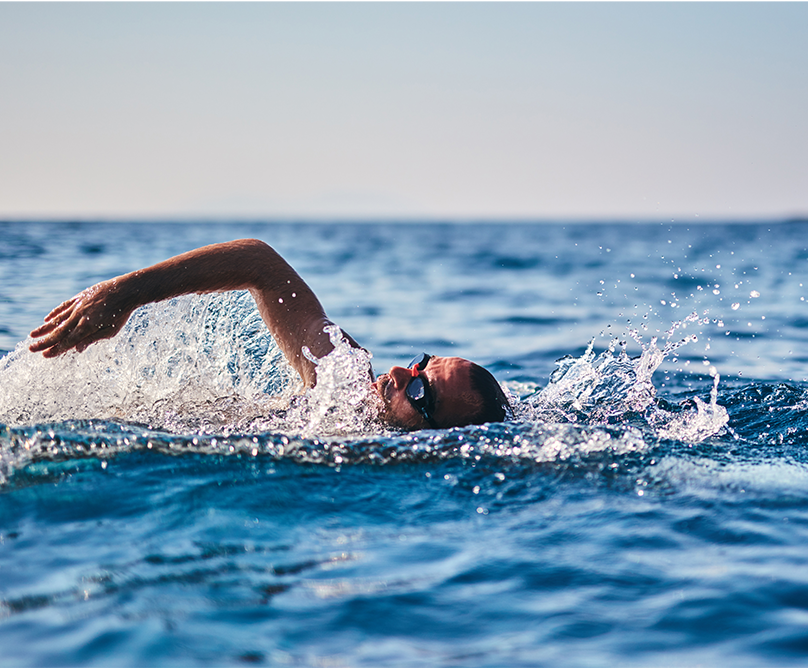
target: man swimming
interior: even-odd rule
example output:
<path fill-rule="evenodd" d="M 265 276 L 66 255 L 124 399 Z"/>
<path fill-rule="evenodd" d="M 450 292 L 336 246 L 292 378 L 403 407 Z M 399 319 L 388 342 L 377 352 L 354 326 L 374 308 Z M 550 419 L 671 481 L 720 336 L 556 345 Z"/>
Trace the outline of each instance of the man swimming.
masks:
<path fill-rule="evenodd" d="M 307 388 L 316 384 L 316 365 L 302 353 L 304 346 L 318 359 L 326 355 L 334 348 L 324 328 L 332 324 L 315 294 L 291 266 L 270 246 L 260 240 L 244 239 L 202 247 L 174 257 L 146 268 L 107 280 L 90 287 L 58 306 L 46 316 L 44 324 L 32 331 L 29 349 L 50 358 L 74 349 L 80 353 L 94 342 L 115 336 L 137 307 L 186 294 L 249 290 L 267 327 L 291 366 L 297 371 Z M 501 421 L 507 418 L 510 410 L 508 400 L 494 377 L 482 367 L 462 358 L 433 356 L 422 354 L 406 367 L 395 366 L 372 382 L 383 404 L 381 418 L 391 426 L 403 429 L 444 428 Z M 343 332 L 347 342 L 358 348 L 353 338 Z"/>

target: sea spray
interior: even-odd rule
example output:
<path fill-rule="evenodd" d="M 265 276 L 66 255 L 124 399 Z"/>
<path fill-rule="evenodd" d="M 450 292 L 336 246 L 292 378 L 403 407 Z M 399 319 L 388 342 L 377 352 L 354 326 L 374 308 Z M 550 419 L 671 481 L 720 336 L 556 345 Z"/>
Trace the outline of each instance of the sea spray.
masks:
<path fill-rule="evenodd" d="M 695 312 L 686 318 L 673 324 L 666 334 L 665 345 L 660 349 L 655 336 L 646 344 L 635 329 L 629 333 L 641 346 L 641 354 L 632 358 L 627 354 L 625 342 L 613 338 L 607 349 L 599 354 L 594 353 L 594 338 L 580 357 L 567 356 L 557 361 L 557 368 L 551 375 L 549 385 L 523 400 L 518 411 L 520 418 L 533 421 L 581 423 L 590 425 L 619 423 L 638 416 L 650 430 L 652 436 L 660 438 L 676 438 L 691 442 L 698 442 L 719 432 L 728 422 L 727 410 L 717 404 L 718 373 L 714 366 L 709 369 L 714 381 L 709 404 L 695 396 L 690 405 L 677 412 L 665 409 L 657 399 L 652 375 L 666 359 L 682 346 L 698 340 L 694 334 L 678 340 L 672 340 L 678 330 L 699 319 Z"/>
<path fill-rule="evenodd" d="M 307 347 L 303 347 L 303 355 L 315 364 L 317 380 L 315 387 L 309 389 L 302 395 L 293 399 L 286 417 L 286 429 L 308 437 L 326 434 L 335 435 L 366 434 L 371 426 L 377 431 L 380 403 L 372 385 L 371 352 L 352 346 L 337 325 L 331 325 L 324 328 L 334 349 L 322 358 L 315 358 Z"/>
<path fill-rule="evenodd" d="M 269 409 L 263 406 L 256 412 L 255 405 L 263 404 L 268 397 L 290 395 L 296 389 L 295 374 L 272 339 L 247 291 L 203 296 L 187 296 L 137 309 L 117 337 L 95 343 L 82 353 L 70 352 L 51 360 L 27 351 L 28 342 L 19 342 L 14 351 L 0 361 L 0 423 L 14 426 L 77 419 L 109 419 L 136 422 L 176 432 L 226 428 L 233 420 L 243 422 Z"/>
<path fill-rule="evenodd" d="M 654 412 L 649 418 L 649 423 L 657 429 L 657 435 L 663 438 L 674 439 L 692 443 L 697 443 L 720 432 L 727 425 L 729 418 L 726 408 L 717 403 L 720 376 L 714 366 L 709 371 L 714 380 L 710 395 L 710 401 L 706 402 L 696 396 L 692 398 L 696 413 L 691 410 L 679 413 L 670 413 L 661 409 Z"/>

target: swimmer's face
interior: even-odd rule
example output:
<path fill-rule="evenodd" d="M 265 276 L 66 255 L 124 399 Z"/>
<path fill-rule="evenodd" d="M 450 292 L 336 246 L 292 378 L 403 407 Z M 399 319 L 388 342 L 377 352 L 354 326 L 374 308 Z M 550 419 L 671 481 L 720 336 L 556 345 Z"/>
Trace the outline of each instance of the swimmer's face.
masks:
<path fill-rule="evenodd" d="M 431 413 L 435 427 L 442 428 L 469 424 L 472 417 L 479 409 L 482 403 L 482 399 L 477 391 L 471 387 L 471 361 L 456 357 L 430 357 L 426 365 L 420 370 L 419 377 L 426 382 L 430 394 L 434 401 Z M 430 426 L 425 418 L 416 408 L 408 397 L 406 391 L 408 385 L 413 378 L 413 370 L 395 365 L 388 373 L 380 375 L 374 382 L 374 386 L 384 405 L 382 417 L 390 425 L 409 430 L 425 429 Z"/>

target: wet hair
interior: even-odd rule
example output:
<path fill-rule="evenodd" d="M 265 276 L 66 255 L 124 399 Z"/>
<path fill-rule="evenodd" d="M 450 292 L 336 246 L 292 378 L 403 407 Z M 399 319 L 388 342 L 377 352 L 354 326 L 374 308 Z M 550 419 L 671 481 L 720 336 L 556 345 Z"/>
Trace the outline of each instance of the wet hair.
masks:
<path fill-rule="evenodd" d="M 506 396 L 499 383 L 489 371 L 483 367 L 472 362 L 470 369 L 470 381 L 472 389 L 478 393 L 482 402 L 479 408 L 469 419 L 468 424 L 481 424 L 489 422 L 501 422 L 512 417 L 512 408 Z"/>

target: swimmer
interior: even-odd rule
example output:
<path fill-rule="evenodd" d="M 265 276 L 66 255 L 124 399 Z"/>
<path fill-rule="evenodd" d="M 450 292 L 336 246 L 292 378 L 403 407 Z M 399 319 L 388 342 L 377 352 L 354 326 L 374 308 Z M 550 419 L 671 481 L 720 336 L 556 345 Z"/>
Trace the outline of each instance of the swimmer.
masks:
<path fill-rule="evenodd" d="M 307 388 L 316 384 L 315 364 L 301 353 L 305 345 L 317 359 L 326 355 L 334 348 L 324 327 L 332 324 L 315 294 L 297 273 L 275 250 L 260 240 L 244 239 L 202 247 L 145 268 L 98 283 L 63 303 L 46 316 L 44 324 L 32 331 L 29 349 L 50 359 L 73 349 L 81 353 L 94 342 L 116 336 L 137 307 L 186 294 L 249 290 L 267 327 L 291 366 L 297 371 Z M 508 400 L 494 377 L 482 367 L 462 358 L 433 356 L 422 354 L 406 367 L 395 366 L 371 382 L 383 404 L 381 418 L 390 426 L 407 430 L 445 428 L 505 420 L 511 412 Z M 359 349 L 353 338 L 343 332 L 347 341 Z"/>

